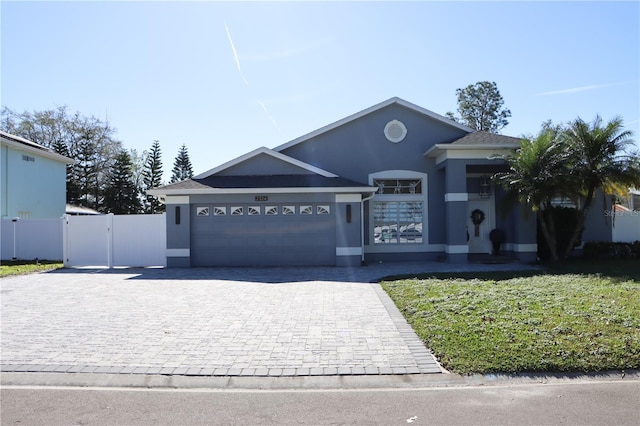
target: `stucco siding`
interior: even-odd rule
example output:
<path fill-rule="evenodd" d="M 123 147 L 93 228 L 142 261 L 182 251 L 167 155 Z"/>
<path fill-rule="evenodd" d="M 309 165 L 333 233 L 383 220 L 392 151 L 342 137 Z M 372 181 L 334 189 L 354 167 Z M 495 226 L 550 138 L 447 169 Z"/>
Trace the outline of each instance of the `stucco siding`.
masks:
<path fill-rule="evenodd" d="M 398 169 L 431 172 L 435 161 L 423 157 L 424 152 L 435 144 L 453 141 L 465 135 L 463 131 L 398 105 L 391 105 L 352 122 L 285 149 L 282 153 L 357 182 L 366 182 L 369 174 L 379 171 Z M 386 139 L 384 132 L 385 125 L 392 120 L 399 120 L 405 124 L 407 131 L 405 139 L 398 143 L 393 143 Z"/>
<path fill-rule="evenodd" d="M 217 173 L 217 175 L 224 176 L 253 175 L 304 174 L 312 174 L 309 171 L 297 166 L 265 154 L 261 154 L 230 167 Z"/>
<path fill-rule="evenodd" d="M 583 242 L 592 241 L 612 241 L 612 215 L 607 213 L 612 207 L 611 197 L 603 195 L 602 191 L 597 191 L 595 195 L 587 216 L 585 223 L 585 227 L 582 239 Z"/>
<path fill-rule="evenodd" d="M 65 213 L 66 197 L 66 164 L 30 153 L 3 146 L 1 163 L 3 168 L 2 175 L 3 182 L 0 186 L 2 193 L 1 200 L 3 204 L 1 216 L 10 218 L 14 217 L 33 218 L 55 218 L 60 217 Z"/>

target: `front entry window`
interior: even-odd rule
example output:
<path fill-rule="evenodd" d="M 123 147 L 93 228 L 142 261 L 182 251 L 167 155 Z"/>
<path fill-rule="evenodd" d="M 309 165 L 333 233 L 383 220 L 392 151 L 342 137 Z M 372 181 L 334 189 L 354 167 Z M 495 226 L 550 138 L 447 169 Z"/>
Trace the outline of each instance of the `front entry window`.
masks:
<path fill-rule="evenodd" d="M 427 228 L 423 226 L 428 221 L 427 174 L 414 171 L 402 170 L 386 170 L 369 175 L 369 183 L 377 189 L 376 194 L 370 202 L 370 230 L 372 234 L 369 240 L 373 250 L 379 252 L 406 252 L 420 249 L 419 247 L 411 248 L 411 246 L 423 245 L 428 242 Z"/>
<path fill-rule="evenodd" d="M 373 208 L 374 232 L 374 238 L 375 244 L 414 244 L 423 242 L 422 232 L 423 216 L 423 202 L 384 202 L 375 202 Z"/>

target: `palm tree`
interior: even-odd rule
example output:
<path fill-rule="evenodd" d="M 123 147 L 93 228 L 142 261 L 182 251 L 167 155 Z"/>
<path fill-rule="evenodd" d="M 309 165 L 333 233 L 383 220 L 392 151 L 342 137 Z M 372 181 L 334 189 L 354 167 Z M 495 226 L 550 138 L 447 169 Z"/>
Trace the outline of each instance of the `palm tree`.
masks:
<path fill-rule="evenodd" d="M 520 148 L 513 154 L 504 158 L 509 166 L 509 171 L 496 174 L 494 178 L 506 191 L 504 206 L 510 207 L 518 203 L 528 205 L 535 212 L 542 233 L 550 251 L 551 260 L 556 261 L 558 257 L 556 245 L 556 238 L 555 225 L 551 211 L 551 201 L 558 196 L 570 196 L 569 191 L 564 191 L 570 178 L 567 174 L 565 165 L 570 155 L 563 147 L 561 135 L 558 129 L 547 126 L 542 129 L 538 136 L 532 139 L 523 139 Z"/>
<path fill-rule="evenodd" d="M 578 220 L 565 254 L 566 258 L 577 239 L 584 225 L 587 214 L 597 190 L 601 190 L 606 195 L 619 195 L 627 192 L 630 187 L 640 186 L 640 159 L 637 154 L 627 154 L 627 147 L 633 143 L 632 132 L 624 129 L 622 119 L 618 116 L 604 125 L 599 115 L 595 119 L 591 125 L 578 118 L 563 131 L 567 146 L 571 153 L 571 161 L 567 163 L 577 195 L 581 196 L 583 201 L 578 210 Z"/>

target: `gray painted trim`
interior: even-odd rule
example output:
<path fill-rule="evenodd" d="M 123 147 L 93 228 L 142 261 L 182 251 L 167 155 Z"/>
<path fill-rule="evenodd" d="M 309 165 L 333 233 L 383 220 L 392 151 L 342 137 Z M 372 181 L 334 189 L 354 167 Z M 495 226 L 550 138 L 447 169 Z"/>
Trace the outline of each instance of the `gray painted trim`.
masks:
<path fill-rule="evenodd" d="M 359 256 L 361 255 L 363 251 L 361 247 L 336 247 L 336 256 Z"/>
<path fill-rule="evenodd" d="M 471 160 L 476 159 L 496 161 L 501 161 L 503 160 L 499 157 L 508 155 L 514 152 L 516 148 L 488 146 L 484 147 L 475 145 L 471 146 L 459 145 L 452 149 L 447 149 L 448 147 L 433 151 L 433 147 L 423 155 L 427 157 L 435 157 L 435 164 L 438 165 L 448 160 L 456 160 L 460 159 L 465 160 Z"/>
<path fill-rule="evenodd" d="M 538 247 L 537 243 L 529 244 L 508 243 L 504 245 L 505 250 L 510 251 L 521 253 L 524 253 L 533 252 L 537 253 Z"/>
<path fill-rule="evenodd" d="M 469 246 L 467 245 L 446 245 L 445 248 L 445 252 L 448 254 L 465 254 L 469 253 Z"/>
<path fill-rule="evenodd" d="M 183 249 L 179 248 L 170 248 L 166 249 L 166 257 L 190 257 L 190 249 L 186 248 Z"/>

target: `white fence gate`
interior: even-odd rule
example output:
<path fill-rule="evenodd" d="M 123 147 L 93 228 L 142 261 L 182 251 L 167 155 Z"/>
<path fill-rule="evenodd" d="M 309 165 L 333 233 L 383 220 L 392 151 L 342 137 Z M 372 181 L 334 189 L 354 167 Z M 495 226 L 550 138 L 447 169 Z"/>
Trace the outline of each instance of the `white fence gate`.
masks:
<path fill-rule="evenodd" d="M 37 258 L 43 260 L 63 260 L 63 237 L 62 218 L 42 219 L 2 219 L 0 226 L 1 243 L 0 248 L 0 259 L 5 260 L 17 259 L 24 260 L 32 260 Z"/>
<path fill-rule="evenodd" d="M 152 215 L 122 215 L 116 216 L 109 214 L 92 216 L 65 216 L 63 227 L 63 239 L 64 261 L 65 267 L 93 266 L 100 267 L 133 267 L 166 266 L 166 223 L 164 214 Z"/>
<path fill-rule="evenodd" d="M 45 219 L 2 219 L 0 231 L 0 256 L 2 260 L 32 260 L 37 258 L 43 260 L 63 260 L 66 267 L 133 267 L 166 266 L 166 227 L 164 214 L 152 215 L 115 215 L 109 214 L 90 216 L 65 216 L 61 218 Z"/>

